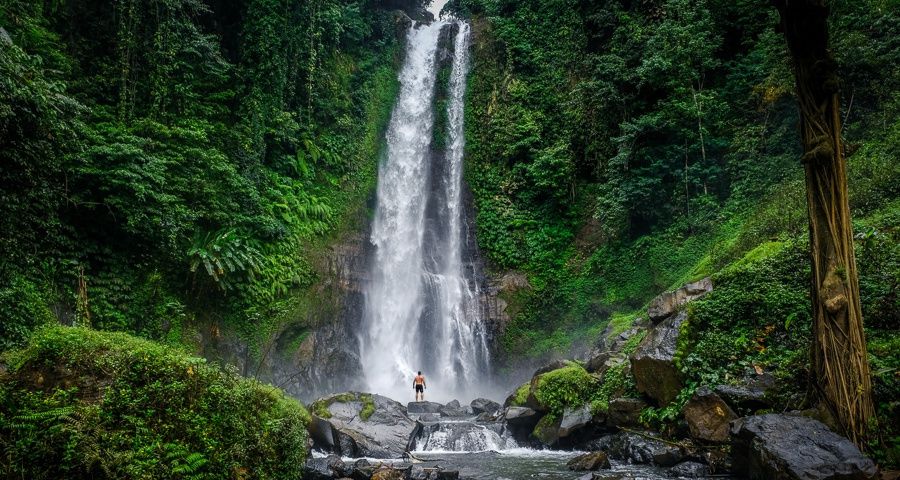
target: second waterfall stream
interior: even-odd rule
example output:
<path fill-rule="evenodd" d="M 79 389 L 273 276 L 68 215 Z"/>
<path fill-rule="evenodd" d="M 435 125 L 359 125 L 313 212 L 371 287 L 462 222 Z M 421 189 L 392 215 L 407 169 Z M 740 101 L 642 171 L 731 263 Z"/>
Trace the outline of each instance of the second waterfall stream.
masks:
<path fill-rule="evenodd" d="M 379 167 L 376 209 L 372 225 L 371 241 L 374 247 L 370 276 L 365 293 L 365 310 L 360 341 L 360 358 L 369 391 L 397 398 L 411 393 L 411 381 L 416 372 L 422 370 L 428 380 L 427 399 L 440 401 L 477 396 L 483 389 L 490 363 L 485 330 L 481 314 L 474 268 L 466 268 L 465 215 L 462 178 L 464 149 L 463 118 L 470 28 L 464 21 L 438 21 L 428 24 L 412 24 L 407 35 L 406 57 L 399 76 L 400 88 L 386 136 L 386 154 Z M 453 53 L 447 86 L 446 112 L 435 112 L 435 97 L 438 90 L 442 36 Z M 435 118 L 446 113 L 446 132 L 435 132 Z M 446 139 L 442 149 L 435 145 L 436 133 Z"/>

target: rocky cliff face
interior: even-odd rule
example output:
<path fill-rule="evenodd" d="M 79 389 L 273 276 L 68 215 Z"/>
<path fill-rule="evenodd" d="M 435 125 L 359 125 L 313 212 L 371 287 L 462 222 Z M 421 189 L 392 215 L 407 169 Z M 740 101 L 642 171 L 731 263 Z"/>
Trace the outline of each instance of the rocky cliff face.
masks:
<path fill-rule="evenodd" d="M 320 281 L 304 294 L 308 299 L 259 347 L 257 355 L 252 355 L 248 342 L 235 332 L 221 329 L 217 322 L 200 328 L 197 340 L 205 357 L 236 366 L 241 374 L 270 383 L 303 400 L 310 400 L 328 393 L 362 387 L 357 334 L 364 304 L 362 286 L 366 279 L 369 244 L 367 229 L 346 237 L 329 247 L 316 266 Z"/>

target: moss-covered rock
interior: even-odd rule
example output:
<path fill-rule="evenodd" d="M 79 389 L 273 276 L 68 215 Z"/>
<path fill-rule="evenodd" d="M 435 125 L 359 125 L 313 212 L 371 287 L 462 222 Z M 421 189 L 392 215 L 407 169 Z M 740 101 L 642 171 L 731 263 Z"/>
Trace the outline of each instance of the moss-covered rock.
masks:
<path fill-rule="evenodd" d="M 24 349 L 4 353 L 2 360 L 10 367 L 0 375 L 0 436 L 4 451 L 0 477 L 44 479 L 69 478 L 184 478 L 191 474 L 210 479 L 255 478 L 300 479 L 307 450 L 307 413 L 303 406 L 277 389 L 239 376 L 232 369 L 224 369 L 179 351 L 120 333 L 103 333 L 80 328 L 54 326 L 37 330 Z"/>
<path fill-rule="evenodd" d="M 570 362 L 564 367 L 534 376 L 529 385 L 529 392 L 525 404 L 530 408 L 543 412 L 548 412 L 556 416 L 561 415 L 566 407 L 579 407 L 590 401 L 591 397 L 596 394 L 600 386 L 598 379 L 586 371 L 579 363 Z"/>
<path fill-rule="evenodd" d="M 561 417 L 552 414 L 548 414 L 541 418 L 533 429 L 532 434 L 533 437 L 545 445 L 552 446 L 558 442 Z"/>

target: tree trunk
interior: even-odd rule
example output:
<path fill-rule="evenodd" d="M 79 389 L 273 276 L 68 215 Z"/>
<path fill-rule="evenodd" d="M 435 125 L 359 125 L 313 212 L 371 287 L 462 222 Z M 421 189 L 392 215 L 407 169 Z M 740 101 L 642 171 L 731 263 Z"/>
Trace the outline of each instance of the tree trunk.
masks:
<path fill-rule="evenodd" d="M 781 25 L 792 57 L 801 119 L 800 127 L 804 153 L 802 160 L 806 178 L 812 270 L 811 297 L 812 301 L 813 333 L 811 382 L 845 434 L 861 448 L 864 444 L 870 420 L 874 414 L 853 244 L 853 234 L 849 209 L 846 167 L 840 136 L 839 80 L 836 74 L 836 66 L 828 48 L 827 7 L 825 0 L 773 0 L 781 16 Z"/>

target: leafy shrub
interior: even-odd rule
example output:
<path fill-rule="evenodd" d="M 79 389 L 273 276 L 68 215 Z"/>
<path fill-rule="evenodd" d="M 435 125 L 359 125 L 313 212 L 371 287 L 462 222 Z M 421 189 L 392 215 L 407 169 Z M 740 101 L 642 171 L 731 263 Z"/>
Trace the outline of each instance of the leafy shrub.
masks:
<path fill-rule="evenodd" d="M 809 269 L 806 244 L 800 240 L 777 244 L 765 244 L 713 277 L 715 290 L 690 305 L 688 322 L 683 326 L 677 358 L 688 383 L 711 384 L 737 380 L 743 376 L 746 369 L 756 365 L 775 370 L 777 374 L 800 382 L 784 382 L 802 390 L 804 367 L 810 339 L 810 314 L 807 277 Z"/>
<path fill-rule="evenodd" d="M 242 478 L 299 479 L 306 452 L 308 414 L 302 406 L 276 389 L 240 377 L 232 370 L 224 370 L 178 351 L 120 333 L 102 333 L 79 328 L 55 326 L 38 330 L 25 348 L 5 353 L 3 360 L 9 364 L 9 371 L 0 377 L 0 445 L 5 453 L 0 463 L 3 476 L 41 479 L 60 478 L 171 478 L 222 479 Z"/>
<path fill-rule="evenodd" d="M 14 276 L 8 285 L 0 289 L 0 351 L 19 345 L 24 342 L 30 332 L 38 326 L 56 321 L 46 302 L 46 293 L 37 288 L 32 282 L 20 276 Z"/>

